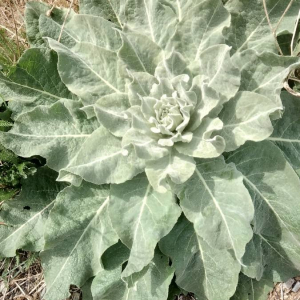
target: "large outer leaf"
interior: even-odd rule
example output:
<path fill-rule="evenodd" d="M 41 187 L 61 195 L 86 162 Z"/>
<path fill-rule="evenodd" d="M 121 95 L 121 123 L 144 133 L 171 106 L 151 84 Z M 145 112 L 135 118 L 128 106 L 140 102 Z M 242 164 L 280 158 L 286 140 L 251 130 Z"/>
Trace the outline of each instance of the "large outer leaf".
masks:
<path fill-rule="evenodd" d="M 281 105 L 280 95 L 283 84 L 284 81 L 290 72 L 292 70 L 299 66 L 299 58 L 295 57 L 284 57 L 269 53 L 263 53 L 259 55 L 254 50 L 249 50 L 235 54 L 232 59 L 234 64 L 241 70 L 241 84 L 239 90 L 242 91 L 250 91 L 269 97 L 276 105 Z"/>
<path fill-rule="evenodd" d="M 45 42 L 43 38 L 44 36 L 39 27 L 39 20 L 42 15 L 46 17 L 47 11 L 51 10 L 51 6 L 44 3 L 38 2 L 26 2 L 25 18 L 26 28 L 26 35 L 31 47 L 38 47 L 45 46 Z M 67 22 L 76 14 L 72 10 L 70 14 L 67 9 L 59 9 L 55 7 L 52 11 L 50 20 L 55 23 L 61 26 L 65 19 L 68 13 Z"/>
<path fill-rule="evenodd" d="M 192 224 L 183 216 L 182 216 L 171 232 L 159 243 L 161 251 L 172 258 L 172 264 L 175 268 L 176 282 L 184 290 L 196 293 L 198 299 L 221 300 L 227 300 L 234 294 L 238 281 L 238 277 L 240 269 L 240 265 L 227 250 L 219 250 L 210 246 L 196 233 Z"/>
<path fill-rule="evenodd" d="M 123 41 L 123 45 L 118 54 L 120 58 L 124 61 L 130 71 L 139 72 L 143 72 L 148 73 L 153 75 L 156 67 L 158 63 L 161 58 L 161 50 L 152 40 L 145 36 L 137 33 L 127 32 L 126 34 L 122 33 L 121 36 Z"/>
<path fill-rule="evenodd" d="M 128 264 L 122 275 L 124 278 L 142 270 L 151 260 L 154 254 L 154 250 L 158 241 L 170 231 L 176 222 L 181 212 L 180 208 L 176 203 L 174 195 L 169 191 L 164 194 L 160 194 L 154 191 L 144 174 L 142 174 L 123 184 L 117 185 L 113 185 L 111 189 L 111 202 L 109 207 L 109 211 L 113 226 L 123 243 L 131 249 Z"/>
<path fill-rule="evenodd" d="M 95 119 L 87 120 L 85 114 L 79 110 L 80 106 L 77 103 L 68 101 L 60 101 L 50 107 L 41 106 L 36 108 L 32 111 L 21 115 L 16 121 L 13 128 L 9 132 L 1 134 L 1 143 L 6 147 L 14 151 L 17 155 L 25 157 L 30 157 L 35 155 L 39 155 L 47 159 L 47 165 L 51 168 L 57 171 L 68 165 L 80 149 L 83 143 L 99 125 Z"/>
<path fill-rule="evenodd" d="M 227 43 L 232 46 L 234 52 L 241 52 L 247 49 L 253 49 L 260 53 L 266 51 L 271 51 L 277 54 L 277 49 L 275 45 L 275 41 L 268 23 L 266 15 L 263 8 L 263 4 L 261 0 L 233 0 L 227 2 L 226 7 L 232 15 L 232 24 L 227 33 Z M 274 29 L 290 1 L 282 0 L 266 0 L 268 12 L 273 27 Z M 293 31 L 294 25 L 292 20 L 296 20 L 300 6 L 298 0 L 295 0 L 287 15 L 290 21 L 282 24 L 278 32 L 284 30 Z"/>
<path fill-rule="evenodd" d="M 81 177 L 87 181 L 95 184 L 118 183 L 122 183 L 132 178 L 143 171 L 144 167 L 144 163 L 136 155 L 133 149 L 128 148 L 128 150 L 121 147 L 121 140 L 113 135 L 102 126 L 91 134 L 89 138 L 84 141 L 80 150 L 78 153 L 62 171 L 62 173 L 68 172 Z"/>
<path fill-rule="evenodd" d="M 153 42 L 162 47 L 164 47 L 174 32 L 176 27 L 176 15 L 170 6 L 160 0 L 126 0 L 126 22 L 131 29 L 141 32 L 149 37 Z"/>
<path fill-rule="evenodd" d="M 223 127 L 218 134 L 224 138 L 226 142 L 226 151 L 231 151 L 236 149 L 242 145 L 248 140 L 255 141 L 261 141 L 272 135 L 273 127 L 270 119 L 270 115 L 282 109 L 282 105 L 274 103 L 271 99 L 259 94 L 251 92 L 239 92 L 235 97 L 224 105 L 224 107 L 219 116 L 223 123 Z"/>
<path fill-rule="evenodd" d="M 88 183 L 84 183 L 79 187 L 68 187 L 58 195 L 55 205 L 51 212 L 47 222 L 47 229 L 45 235 L 46 242 L 45 249 L 41 254 L 42 263 L 44 271 L 47 287 L 47 291 L 44 297 L 50 300 L 60 300 L 69 296 L 69 288 L 70 284 L 81 286 L 91 277 L 97 274 L 101 269 L 100 259 L 105 250 L 117 242 L 118 238 L 111 225 L 108 213 L 108 207 L 110 200 L 108 186 L 96 186 Z"/>
<path fill-rule="evenodd" d="M 108 50 L 117 51 L 121 46 L 121 39 L 119 33 L 115 30 L 116 26 L 112 23 L 102 18 L 88 15 L 78 15 L 76 14 L 69 18 L 63 29 L 62 24 L 52 17 L 47 17 L 46 15 L 42 14 L 39 19 L 39 29 L 40 33 L 44 38 L 47 37 L 58 40 L 60 36 L 60 42 L 67 47 L 72 48 L 78 43 L 83 42 L 102 47 Z M 61 34 L 62 28 L 63 32 Z"/>
<path fill-rule="evenodd" d="M 259 280 L 262 278 L 264 270 L 264 258 L 262 245 L 262 241 L 258 235 L 254 234 L 252 240 L 247 244 L 245 253 L 242 260 L 243 264 L 242 268 L 242 272 L 247 276 L 254 279 Z"/>
<path fill-rule="evenodd" d="M 193 5 L 188 5 L 190 6 L 188 11 L 182 7 L 182 1 L 177 1 L 178 7 L 178 11 L 184 11 L 184 15 L 178 17 L 183 20 L 178 24 L 176 32 L 168 46 L 171 50 L 174 47 L 179 52 L 183 54 L 185 58 L 191 62 L 199 60 L 201 52 L 211 46 L 224 43 L 224 38 L 222 32 L 225 27 L 230 25 L 230 15 L 220 0 L 206 0 L 202 1 L 193 1 Z"/>
<path fill-rule="evenodd" d="M 155 255 L 151 263 L 140 272 L 129 277 L 127 284 L 122 280 L 120 279 L 121 273 L 121 267 L 109 271 L 103 270 L 95 277 L 91 287 L 94 300 L 139 300 L 167 300 L 168 296 L 168 290 L 174 273 L 173 269 L 169 267 L 168 260 L 159 250 L 155 250 Z"/>
<path fill-rule="evenodd" d="M 273 123 L 274 127 L 274 131 L 272 135 L 268 140 L 273 142 L 281 149 L 288 160 L 299 176 L 300 174 L 300 130 L 299 132 L 300 124 L 300 102 L 299 98 L 291 95 L 287 92 L 282 92 L 281 96 L 284 108 L 284 114 L 282 118 L 278 120 Z"/>
<path fill-rule="evenodd" d="M 66 185 L 55 181 L 57 173 L 45 167 L 38 169 L 36 174 L 23 181 L 22 191 L 18 197 L 1 205 L 0 221 L 7 225 L 0 225 L 0 256 L 5 257 L 10 257 L 15 256 L 18 249 L 22 249 L 32 251 L 39 251 L 43 249 L 44 243 L 44 236 L 45 224 L 50 210 L 53 206 L 56 196 L 63 187 Z"/>
<path fill-rule="evenodd" d="M 243 183 L 243 178 L 233 165 L 229 165 L 225 164 L 223 157 L 207 160 L 196 160 L 196 169 L 194 175 L 185 183 L 175 189 L 180 200 L 180 204 L 186 217 L 193 223 L 197 234 L 201 237 L 212 247 L 220 249 L 232 249 L 236 258 L 240 262 L 244 254 L 246 245 L 250 240 L 252 236 L 252 230 L 250 225 L 254 211 L 252 202 L 248 192 Z"/>
<path fill-rule="evenodd" d="M 235 95 L 239 88 L 241 75 L 239 70 L 234 65 L 230 57 L 230 48 L 226 45 L 217 45 L 208 48 L 200 54 L 199 69 L 195 68 L 196 72 L 207 77 L 206 85 L 210 88 L 214 89 L 218 93 L 219 97 L 222 102 L 226 102 Z"/>
<path fill-rule="evenodd" d="M 264 256 L 263 258 L 265 271 L 263 277 L 278 281 L 283 281 L 298 273 L 300 269 L 300 221 L 299 217 L 300 205 L 300 181 L 297 175 L 285 159 L 280 150 L 270 142 L 267 141 L 259 143 L 248 143 L 238 151 L 232 153 L 226 161 L 235 163 L 237 167 L 242 173 L 244 177 L 244 181 L 252 197 L 255 208 L 255 216 L 253 222 L 254 228 L 254 232 L 261 241 Z"/>
<path fill-rule="evenodd" d="M 80 13 L 83 14 L 89 14 L 97 16 L 100 16 L 114 23 L 120 27 L 124 26 L 123 25 L 124 19 L 124 14 L 125 0 L 81 0 L 80 3 Z"/>
<path fill-rule="evenodd" d="M 52 104 L 63 98 L 72 98 L 73 96 L 62 82 L 57 71 L 57 55 L 48 49 L 42 48 L 31 48 L 26 51 L 21 58 L 16 66 L 7 78 L 0 74 L 0 94 L 6 101 L 10 101 L 9 104 L 11 110 L 16 114 L 31 110 L 38 105 L 47 105 Z"/>
<path fill-rule="evenodd" d="M 239 282 L 236 293 L 235 294 L 231 299 L 232 300 L 265 300 L 268 298 L 268 294 L 274 287 L 274 283 L 270 280 L 265 280 L 263 279 L 259 281 L 249 278 L 242 274 L 240 276 Z"/>
<path fill-rule="evenodd" d="M 58 71 L 63 81 L 72 92 L 80 97 L 86 105 L 93 104 L 102 96 L 114 93 L 124 93 L 124 78 L 118 75 L 119 71 L 119 66 L 116 53 L 108 50 L 104 48 L 87 43 L 78 43 L 72 48 L 68 48 L 54 40 L 49 39 L 49 46 L 58 53 Z"/>

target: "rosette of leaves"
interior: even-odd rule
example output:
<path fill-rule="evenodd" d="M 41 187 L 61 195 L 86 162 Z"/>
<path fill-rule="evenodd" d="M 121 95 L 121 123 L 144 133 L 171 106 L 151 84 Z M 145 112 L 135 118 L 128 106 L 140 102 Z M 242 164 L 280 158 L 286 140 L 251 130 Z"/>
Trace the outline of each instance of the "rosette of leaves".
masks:
<path fill-rule="evenodd" d="M 15 69 L 6 77 L 0 76 L 0 91 L 9 101 L 15 123 L 12 129 L 0 137 L 3 145 L 22 157 L 37 155 L 46 158 L 48 167 L 53 170 L 47 181 L 41 180 L 50 170 L 45 168 L 38 179 L 41 195 L 37 194 L 32 206 L 28 197 L 28 206 L 33 208 L 15 225 L 7 205 L 1 217 L 9 227 L 1 230 L 0 255 L 13 256 L 18 248 L 40 251 L 47 285 L 46 300 L 59 300 L 68 296 L 70 283 L 82 287 L 84 299 L 107 299 L 166 300 L 178 292 L 193 292 L 198 299 L 221 300 L 231 298 L 237 289 L 237 299 L 258 299 L 273 281 L 284 280 L 299 273 L 300 219 L 297 212 L 300 208 L 300 181 L 296 171 L 298 164 L 298 136 L 292 137 L 291 127 L 297 124 L 297 100 L 282 103 L 281 92 L 285 78 L 299 66 L 299 58 L 279 56 L 261 1 L 241 1 L 202 0 L 194 1 L 169 0 L 133 1 L 81 0 L 79 15 L 55 8 L 49 16 L 49 7 L 41 3 L 28 3 L 26 12 L 27 34 L 31 48 L 25 52 Z M 286 8 L 286 2 L 268 0 L 269 20 L 276 23 Z M 278 28 L 278 32 L 291 32 L 299 4 L 297 0 Z M 60 182 L 66 182 L 70 185 L 62 190 Z"/>

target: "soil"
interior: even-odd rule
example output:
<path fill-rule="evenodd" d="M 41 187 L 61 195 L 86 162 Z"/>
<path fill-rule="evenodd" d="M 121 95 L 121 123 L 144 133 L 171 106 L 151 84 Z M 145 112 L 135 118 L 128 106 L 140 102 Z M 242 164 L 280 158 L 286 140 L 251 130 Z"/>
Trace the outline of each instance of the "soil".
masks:
<path fill-rule="evenodd" d="M 268 300 L 300 300 L 300 277 L 296 277 L 291 280 L 292 285 L 287 287 L 284 283 L 277 283 L 274 288 L 272 292 L 269 295 Z"/>

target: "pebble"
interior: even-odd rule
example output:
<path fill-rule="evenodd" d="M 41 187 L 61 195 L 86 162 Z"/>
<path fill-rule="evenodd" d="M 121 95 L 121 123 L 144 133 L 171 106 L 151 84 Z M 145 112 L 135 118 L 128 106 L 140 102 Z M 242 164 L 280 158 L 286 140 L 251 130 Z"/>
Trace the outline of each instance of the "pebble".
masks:
<path fill-rule="evenodd" d="M 291 289 L 291 288 L 295 281 L 292 277 L 291 279 L 287 280 L 284 284 L 283 287 L 286 289 Z"/>
<path fill-rule="evenodd" d="M 297 282 L 293 288 L 292 291 L 296 293 L 297 292 L 300 290 L 300 282 Z"/>

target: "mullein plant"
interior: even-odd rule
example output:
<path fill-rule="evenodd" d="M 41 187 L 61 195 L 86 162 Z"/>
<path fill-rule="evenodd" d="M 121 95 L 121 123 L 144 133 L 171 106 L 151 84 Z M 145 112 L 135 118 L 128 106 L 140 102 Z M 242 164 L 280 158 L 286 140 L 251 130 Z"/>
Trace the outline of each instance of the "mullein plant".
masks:
<path fill-rule="evenodd" d="M 278 40 L 295 39 L 294 28 L 300 6 L 299 1 L 294 1 L 288 11 L 286 0 L 267 0 L 265 10 L 262 0 L 233 0 L 81 0 L 79 13 L 50 7 L 37 1 L 29 3 L 25 12 L 28 40 L 31 46 L 23 55 L 9 76 L 0 75 L 0 93 L 8 100 L 14 123 L 12 129 L 0 135 L 0 143 L 20 157 L 42 156 L 48 162 L 26 181 L 19 196 L 1 207 L 0 221 L 7 225 L 0 227 L 0 256 L 11 257 L 20 249 L 40 252 L 47 288 L 45 300 L 60 300 L 68 296 L 71 283 L 83 288 L 83 299 L 106 300 L 172 300 L 175 294 L 191 292 L 199 299 L 217 300 L 246 299 L 264 300 L 274 281 L 282 281 L 300 273 L 300 147 L 299 127 L 300 100 L 282 89 L 284 84 L 300 65 L 299 57 L 278 55 L 279 44 L 271 31 L 269 21 L 276 29 Z"/>

